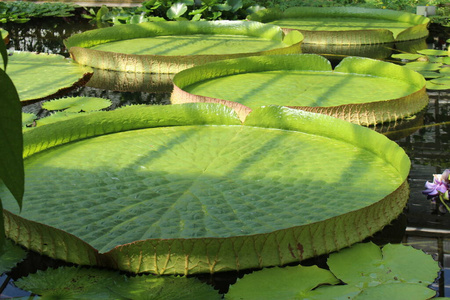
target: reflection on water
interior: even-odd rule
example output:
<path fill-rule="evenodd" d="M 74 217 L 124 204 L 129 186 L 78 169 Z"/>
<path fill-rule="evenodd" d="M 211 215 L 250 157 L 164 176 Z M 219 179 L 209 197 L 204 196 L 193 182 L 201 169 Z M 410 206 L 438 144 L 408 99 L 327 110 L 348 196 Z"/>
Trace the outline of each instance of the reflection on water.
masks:
<path fill-rule="evenodd" d="M 409 201 L 404 214 L 384 230 L 373 238 L 377 243 L 400 242 L 410 244 L 435 256 L 443 268 L 440 278 L 433 288 L 439 292 L 439 296 L 450 296 L 450 213 L 444 214 L 437 213 L 431 206 L 429 201 L 421 193 L 427 180 L 432 180 L 432 174 L 439 173 L 450 166 L 450 92 L 430 92 L 430 104 L 427 110 L 415 117 L 400 121 L 395 124 L 385 124 L 378 126 L 377 131 L 384 132 L 388 131 L 387 135 L 405 149 L 412 162 L 412 166 L 409 178 L 411 192 Z M 7 24 L 3 27 L 9 31 L 11 40 L 9 47 L 18 50 L 46 52 L 67 55 L 61 40 L 75 33 L 92 27 L 86 23 L 79 23 L 77 29 L 72 24 L 51 26 L 46 23 L 38 22 L 22 24 Z M 90 87 L 82 87 L 72 92 L 69 96 L 92 96 L 112 99 L 113 104 L 111 109 L 124 105 L 139 104 L 169 104 L 170 91 L 165 90 L 156 94 L 154 89 L 146 85 L 148 78 L 143 78 L 138 92 L 129 91 L 127 82 L 137 79 L 125 77 L 126 92 L 118 92 L 117 83 L 112 86 L 102 87 L 94 84 Z M 47 266 L 59 265 L 56 261 L 34 254 L 30 254 L 30 260 L 12 272 L 11 277 L 4 275 L 0 278 L 0 299 L 4 296 L 24 296 L 24 293 L 13 286 L 13 279 L 30 272 L 34 272 L 38 268 L 43 269 Z M 229 283 L 235 281 L 238 274 L 232 273 L 212 275 L 205 275 L 202 279 L 208 282 L 212 282 L 222 289 L 226 289 Z M 49 113 L 40 108 L 40 102 L 26 107 L 24 111 L 33 112 L 42 117 Z M 304 263 L 323 263 L 323 258 L 319 257 Z M 115 74 L 104 75 L 117 79 Z"/>

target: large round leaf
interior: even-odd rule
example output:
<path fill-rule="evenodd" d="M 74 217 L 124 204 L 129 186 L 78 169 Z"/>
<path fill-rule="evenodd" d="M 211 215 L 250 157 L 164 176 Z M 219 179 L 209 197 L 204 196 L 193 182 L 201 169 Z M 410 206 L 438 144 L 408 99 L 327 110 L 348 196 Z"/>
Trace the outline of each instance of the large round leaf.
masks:
<path fill-rule="evenodd" d="M 290 34 L 284 37 L 280 27 L 257 22 L 239 21 L 210 21 L 200 22 L 178 21 L 152 22 L 112 27 L 89 31 L 68 38 L 65 43 L 72 56 L 78 63 L 91 66 L 95 68 L 131 72 L 152 73 L 174 73 L 192 66 L 228 58 L 257 55 L 300 53 L 300 45 L 304 37 L 298 32 Z"/>
<path fill-rule="evenodd" d="M 362 8 L 358 7 L 292 7 L 283 12 L 275 10 L 262 10 L 248 17 L 252 20 L 273 24 L 282 27 L 285 31 L 298 30 L 304 34 L 304 43 L 321 44 L 374 44 L 417 39 L 428 36 L 427 24 L 431 21 L 425 17 L 405 12 L 400 12 L 391 10 Z"/>
<path fill-rule="evenodd" d="M 336 250 L 361 240 L 381 229 L 401 212 L 408 197 L 406 178 L 409 170 L 409 159 L 400 147 L 385 137 L 369 129 L 327 116 L 272 106 L 253 111 L 242 125 L 232 110 L 224 106 L 209 104 L 180 105 L 146 107 L 134 106 L 107 112 L 96 112 L 68 120 L 37 127 L 24 133 L 25 144 L 26 192 L 23 210 L 20 214 L 12 199 L 5 195 L 6 234 L 22 245 L 50 256 L 81 264 L 100 265 L 136 272 L 185 273 L 214 272 L 284 264 Z"/>
<path fill-rule="evenodd" d="M 253 109 L 265 105 L 280 105 L 332 115 L 362 125 L 368 125 L 392 121 L 414 114 L 422 110 L 428 103 L 424 78 L 418 74 L 395 64 L 365 58 L 347 57 L 333 71 L 330 62 L 320 56 L 312 54 L 303 54 L 299 55 L 252 57 L 216 62 L 184 70 L 174 76 L 174 90 L 171 97 L 172 103 L 198 102 L 219 102 L 236 109 L 242 120 Z"/>
<path fill-rule="evenodd" d="M 26 52 L 14 52 L 12 56 L 9 56 L 8 70 L 8 74 L 13 81 L 17 89 L 21 101 L 27 101 L 43 99 L 48 99 L 55 95 L 63 94 L 69 90 L 85 84 L 92 74 L 92 70 L 88 67 L 83 67 L 75 63 L 71 60 L 59 55 L 47 54 L 41 54 Z"/>

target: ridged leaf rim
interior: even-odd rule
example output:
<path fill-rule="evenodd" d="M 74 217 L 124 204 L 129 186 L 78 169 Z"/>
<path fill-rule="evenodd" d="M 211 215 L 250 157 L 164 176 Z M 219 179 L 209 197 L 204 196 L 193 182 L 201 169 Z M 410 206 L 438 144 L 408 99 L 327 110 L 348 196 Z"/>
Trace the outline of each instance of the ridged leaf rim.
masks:
<path fill-rule="evenodd" d="M 416 91 L 409 95 L 395 99 L 356 104 L 344 104 L 336 106 L 322 107 L 298 106 L 290 106 L 288 107 L 330 115 L 360 125 L 371 125 L 394 121 L 419 112 L 429 104 L 425 86 L 425 79 L 419 74 L 400 66 L 390 63 L 367 58 L 355 57 L 346 57 L 335 67 L 334 72 L 367 75 L 390 78 L 405 81 L 416 86 Z M 301 54 L 297 55 L 287 55 L 241 58 L 216 62 L 194 67 L 175 74 L 173 81 L 174 87 L 171 97 L 171 102 L 175 104 L 191 102 L 214 102 L 223 104 L 235 109 L 242 121 L 252 109 L 242 104 L 225 99 L 220 99 L 192 94 L 183 90 L 187 86 L 197 82 L 220 77 L 245 73 L 275 70 L 295 70 L 326 71 L 333 72 L 330 62 L 324 57 L 314 54 Z"/>
<path fill-rule="evenodd" d="M 169 21 L 165 22 L 147 22 L 136 24 L 130 24 L 92 30 L 74 35 L 63 41 L 68 49 L 72 58 L 80 64 L 102 69 L 130 72 L 147 73 L 174 73 L 190 67 L 208 62 L 224 59 L 258 55 L 281 54 L 301 53 L 301 44 L 304 37 L 300 34 L 284 34 L 280 27 L 253 21 L 204 21 L 200 22 L 184 21 Z M 90 47 L 108 42 L 138 38 L 167 35 L 188 35 L 190 34 L 220 34 L 253 36 L 285 43 L 286 47 L 262 51 L 230 54 L 198 55 L 137 55 L 102 51 L 88 48 Z"/>
<path fill-rule="evenodd" d="M 318 17 L 352 17 L 366 19 L 382 19 L 410 23 L 412 26 L 404 30 L 396 36 L 388 29 L 359 30 L 331 31 L 320 30 L 316 31 L 300 30 L 305 36 L 304 43 L 319 44 L 373 44 L 405 41 L 423 38 L 428 36 L 428 26 L 430 19 L 426 17 L 406 12 L 383 9 L 356 7 L 292 7 L 282 11 L 275 9 L 268 9 L 259 11 L 249 16 L 249 19 L 252 20 L 266 23 L 277 20 L 287 18 Z M 295 29 L 283 28 L 284 32 L 288 32 Z"/>
<path fill-rule="evenodd" d="M 124 244 L 104 253 L 100 253 L 90 245 L 73 235 L 53 227 L 23 218 L 4 209 L 6 233 L 8 237 L 27 248 L 57 259 L 61 259 L 78 264 L 102 266 L 138 273 L 147 272 L 158 274 L 188 274 L 236 270 L 285 264 L 327 253 L 349 246 L 377 232 L 401 213 L 407 201 L 409 191 L 406 179 L 409 172 L 410 162 L 408 157 L 398 145 L 385 137 L 369 129 L 327 116 L 276 106 L 270 106 L 253 111 L 242 125 L 298 131 L 337 139 L 365 149 L 384 159 L 397 169 L 402 183 L 390 194 L 367 207 L 315 223 L 289 228 L 268 233 L 224 238 L 162 239 L 151 239 Z M 199 103 L 195 104 L 150 107 L 134 106 L 107 112 L 97 112 L 64 121 L 37 127 L 24 133 L 24 158 L 56 146 L 91 137 L 123 131 L 160 126 L 179 126 L 196 124 L 235 125 L 242 123 L 231 109 L 221 105 Z M 201 117 L 194 121 L 190 117 L 193 113 Z M 250 242 L 254 247 L 243 247 Z"/>

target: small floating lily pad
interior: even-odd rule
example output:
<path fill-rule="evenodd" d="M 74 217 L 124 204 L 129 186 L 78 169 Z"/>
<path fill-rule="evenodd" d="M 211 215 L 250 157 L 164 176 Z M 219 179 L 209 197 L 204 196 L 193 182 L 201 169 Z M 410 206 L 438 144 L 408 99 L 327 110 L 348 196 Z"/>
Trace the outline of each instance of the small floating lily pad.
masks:
<path fill-rule="evenodd" d="M 56 99 L 42 104 L 42 108 L 49 110 L 63 110 L 67 112 L 72 112 L 76 113 L 81 111 L 86 112 L 94 111 L 103 109 L 108 107 L 112 104 L 111 100 L 102 98 L 94 97 L 68 97 L 66 98 Z"/>
<path fill-rule="evenodd" d="M 285 31 L 298 30 L 304 35 L 304 44 L 373 44 L 403 41 L 418 39 L 423 38 L 428 36 L 427 24 L 429 23 L 429 19 L 425 17 L 409 13 L 383 9 L 374 9 L 355 7 L 291 7 L 283 12 L 272 9 L 258 11 L 249 17 L 252 20 L 276 25 L 282 27 Z"/>
<path fill-rule="evenodd" d="M 33 123 L 33 121 L 37 119 L 37 116 L 35 114 L 31 113 L 22 113 L 22 126 L 24 127 Z"/>
<path fill-rule="evenodd" d="M 415 71 L 435 71 L 439 70 L 442 65 L 442 63 L 424 62 L 409 62 L 404 65 L 404 67 L 408 68 Z"/>
<path fill-rule="evenodd" d="M 314 266 L 310 267 L 299 266 L 293 267 L 264 269 L 245 276 L 230 287 L 229 292 L 225 295 L 225 299 L 303 299 L 368 299 L 415 299 L 419 300 L 429 299 L 435 295 L 435 291 L 426 287 L 437 277 L 439 269 L 438 263 L 421 251 L 408 246 L 388 244 L 381 249 L 373 243 L 355 244 L 355 245 L 342 251 L 330 254 L 327 263 L 330 270 L 320 269 Z M 344 285 L 336 285 L 341 279 Z"/>
<path fill-rule="evenodd" d="M 21 101 L 31 101 L 51 98 L 55 95 L 62 94 L 76 87 L 84 84 L 92 75 L 92 70 L 88 67 L 83 67 L 69 59 L 67 59 L 60 55 L 48 54 L 41 54 L 26 52 L 14 52 L 8 59 L 8 73 L 16 87 Z"/>
<path fill-rule="evenodd" d="M 418 60 L 416 59 L 424 57 L 426 56 L 419 54 L 405 53 L 401 53 L 399 54 L 393 54 L 392 57 L 394 58 L 408 60 Z"/>
<path fill-rule="evenodd" d="M 101 69 L 143 73 L 175 73 L 183 69 L 196 65 L 228 58 L 257 55 L 278 54 L 301 53 L 300 47 L 303 37 L 300 33 L 284 35 L 278 26 L 246 21 L 210 21 L 200 22 L 178 21 L 152 22 L 111 27 L 89 31 L 74 35 L 64 41 L 72 56 L 78 63 Z"/>
<path fill-rule="evenodd" d="M 236 109 L 242 119 L 253 109 L 265 105 L 280 105 L 332 115 L 362 125 L 369 125 L 392 121 L 420 112 L 428 103 L 423 76 L 397 65 L 365 58 L 347 57 L 333 70 L 329 61 L 321 56 L 310 54 L 301 55 L 254 57 L 217 62 L 184 70 L 174 76 L 174 90 L 171 97 L 172 103 L 198 102 L 219 102 Z"/>
<path fill-rule="evenodd" d="M 57 269 L 48 269 L 44 271 L 39 270 L 35 273 L 19 279 L 15 283 L 18 287 L 42 296 L 54 299 L 162 299 L 170 300 L 173 299 L 203 299 L 207 300 L 212 299 L 220 299 L 218 292 L 208 285 L 201 282 L 195 278 L 177 277 L 173 276 L 169 277 L 158 277 L 151 275 L 145 275 L 133 277 L 127 277 L 118 273 L 113 271 L 90 268 L 72 267 L 61 267 Z"/>
<path fill-rule="evenodd" d="M 408 157 L 396 143 L 370 129 L 328 116 L 275 106 L 255 109 L 242 124 L 233 110 L 223 105 L 199 103 L 195 104 L 160 106 L 133 106 L 111 111 L 94 112 L 68 120 L 37 127 L 24 133 L 24 148 L 26 185 L 22 211 L 18 209 L 13 198 L 0 185 L 0 194 L 4 203 L 5 228 L 7 236 L 23 246 L 48 256 L 83 265 L 99 265 L 138 273 L 149 272 L 160 274 L 190 274 L 282 265 L 346 247 L 373 234 L 398 216 L 404 208 L 409 193 L 406 181 L 410 165 Z M 292 157 L 309 157 L 306 161 Z M 372 182 L 361 190 L 361 184 Z"/>
<path fill-rule="evenodd" d="M 448 51 L 435 49 L 424 49 L 422 50 L 418 50 L 417 52 L 421 54 L 427 55 L 438 56 L 448 56 Z"/>
<path fill-rule="evenodd" d="M 0 275 L 14 267 L 14 266 L 25 258 L 27 253 L 20 246 L 16 245 L 9 240 L 6 240 L 4 245 L 2 249 L 0 246 Z"/>

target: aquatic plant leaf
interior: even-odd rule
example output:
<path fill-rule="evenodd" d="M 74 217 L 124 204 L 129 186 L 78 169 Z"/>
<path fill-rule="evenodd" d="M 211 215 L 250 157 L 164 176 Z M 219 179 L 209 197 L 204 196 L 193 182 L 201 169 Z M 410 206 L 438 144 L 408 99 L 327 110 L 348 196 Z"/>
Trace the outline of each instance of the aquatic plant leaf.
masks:
<path fill-rule="evenodd" d="M 165 276 L 141 275 L 134 277 L 129 277 L 125 280 L 117 281 L 114 285 L 110 286 L 111 291 L 117 295 L 119 295 L 125 299 L 146 300 L 173 300 L 171 299 L 188 300 L 194 299 L 199 300 L 205 300 L 222 299 L 221 295 L 209 285 L 201 282 L 195 278 L 190 278 L 183 276 Z"/>
<path fill-rule="evenodd" d="M 405 68 L 407 68 L 411 69 L 415 71 L 435 71 L 439 70 L 442 65 L 441 63 L 421 62 L 409 62 L 404 65 Z"/>
<path fill-rule="evenodd" d="M 15 281 L 15 285 L 20 288 L 51 299 L 124 299 L 110 292 L 109 287 L 114 285 L 116 282 L 124 280 L 124 276 L 117 272 L 90 268 L 78 267 L 61 267 L 56 269 L 39 270 L 35 273 L 19 279 Z"/>
<path fill-rule="evenodd" d="M 429 81 L 435 84 L 443 84 L 450 85 L 450 76 L 446 76 L 448 77 L 443 77 L 431 80 Z"/>
<path fill-rule="evenodd" d="M 422 38 L 428 36 L 427 24 L 431 21 L 427 18 L 409 13 L 383 9 L 375 9 L 356 7 L 291 7 L 282 12 L 278 10 L 269 9 L 259 11 L 247 17 L 251 20 L 277 25 L 287 30 L 299 30 L 304 34 L 305 38 L 304 43 L 309 44 L 372 44 L 411 40 Z"/>
<path fill-rule="evenodd" d="M 450 89 L 450 84 L 437 84 L 430 81 L 427 81 L 426 86 L 427 89 L 432 90 L 446 90 Z"/>
<path fill-rule="evenodd" d="M 174 88 L 171 97 L 171 103 L 202 102 L 219 102 L 234 108 L 243 120 L 252 109 L 266 105 L 278 105 L 331 115 L 361 125 L 369 125 L 392 121 L 417 113 L 428 105 L 428 97 L 425 90 L 425 81 L 423 77 L 412 71 L 394 64 L 366 58 L 347 57 L 332 71 L 330 62 L 321 56 L 313 54 L 299 54 L 299 55 L 241 58 L 216 62 L 182 71 L 173 76 Z"/>
<path fill-rule="evenodd" d="M 174 73 L 193 66 L 213 61 L 236 57 L 259 55 L 301 53 L 300 45 L 304 36 L 290 36 L 288 44 L 283 41 L 283 33 L 279 27 L 257 22 L 241 21 L 209 21 L 201 22 L 179 21 L 169 21 L 167 22 L 149 22 L 98 29 L 76 34 L 65 40 L 65 44 L 74 60 L 83 65 L 88 65 L 100 69 L 146 73 Z"/>
<path fill-rule="evenodd" d="M 268 268 L 245 275 L 242 279 L 238 279 L 236 283 L 230 286 L 229 290 L 224 299 L 268 299 L 302 299 L 305 294 L 320 285 L 329 284 L 336 284 L 340 282 L 330 271 L 313 266 L 301 266 L 289 267 L 279 268 Z"/>
<path fill-rule="evenodd" d="M 129 277 L 113 271 L 79 267 L 61 267 L 57 269 L 48 269 L 44 271 L 40 270 L 35 273 L 19 279 L 14 283 L 19 287 L 40 295 L 45 298 L 64 299 L 131 299 L 136 300 L 145 299 L 149 300 L 196 299 L 201 300 L 220 299 L 219 293 L 210 286 L 201 282 L 195 278 L 179 277 L 159 277 L 151 275 L 144 275 L 133 277 Z"/>
<path fill-rule="evenodd" d="M 6 240 L 4 245 L 2 249 L 0 246 L 0 274 L 2 274 L 7 271 L 8 271 L 25 258 L 27 253 L 20 247 L 14 244 L 9 240 Z"/>
<path fill-rule="evenodd" d="M 363 288 L 383 283 L 416 283 L 426 286 L 433 282 L 436 277 L 439 270 L 438 264 L 428 255 L 409 246 L 389 244 L 383 247 L 382 252 L 374 243 L 367 243 L 357 244 L 349 248 L 340 251 L 336 253 L 331 254 L 327 262 L 331 272 L 338 278 L 348 284 Z"/>
<path fill-rule="evenodd" d="M 421 70 L 417 71 L 419 73 L 427 79 L 435 78 L 439 78 L 444 76 L 444 74 L 439 73 L 435 71 L 419 71 Z"/>
<path fill-rule="evenodd" d="M 419 58 L 424 57 L 426 57 L 420 54 L 405 53 L 401 53 L 399 54 L 393 54 L 392 57 L 397 59 L 410 60 L 417 60 Z"/>
<path fill-rule="evenodd" d="M 189 274 L 281 265 L 335 250 L 361 240 L 382 228 L 401 212 L 408 197 L 407 178 L 410 164 L 408 157 L 397 144 L 369 129 L 323 115 L 274 106 L 254 110 L 242 124 L 232 109 L 218 104 L 193 104 L 149 107 L 137 106 L 102 112 L 94 112 L 65 121 L 34 128 L 24 133 L 28 191 L 23 211 L 19 216 L 11 198 L 5 197 L 5 223 L 8 236 L 22 245 L 49 256 L 81 264 L 106 266 L 122 270 L 163 274 Z M 305 190 L 319 190 L 330 169 L 334 170 L 333 189 L 323 191 L 320 198 L 314 193 L 299 193 Z M 366 181 L 377 181 L 376 185 L 366 187 L 362 192 L 357 186 Z M 281 162 L 293 156 L 309 156 L 308 160 Z M 355 223 L 360 224 L 356 233 L 353 227 Z M 345 186 L 337 183 L 345 177 Z M 380 183 L 376 178 L 385 178 Z"/>
<path fill-rule="evenodd" d="M 360 299 L 369 300 L 387 299 L 398 300 L 408 299 L 415 300 L 421 300 L 433 298 L 436 293 L 435 291 L 422 285 L 415 284 L 401 283 L 390 283 L 386 284 L 382 284 L 372 287 L 367 287 L 359 294 L 353 299 L 358 300 Z"/>
<path fill-rule="evenodd" d="M 419 50 L 417 51 L 419 54 L 435 56 L 448 56 L 448 52 L 444 50 L 430 49 L 422 49 L 424 50 Z"/>
<path fill-rule="evenodd" d="M 31 113 L 22 113 L 22 127 L 27 127 L 25 126 L 29 125 L 33 123 L 33 121 L 37 119 L 37 116 L 35 114 Z"/>
<path fill-rule="evenodd" d="M 27 52 L 15 52 L 9 58 L 8 73 L 16 86 L 21 101 L 29 101 L 41 99 L 47 99 L 58 94 L 63 94 L 71 89 L 84 84 L 92 74 L 92 70 L 88 67 L 83 67 L 60 55 L 46 54 L 39 54 Z"/>
<path fill-rule="evenodd" d="M 112 104 L 111 100 L 102 98 L 94 97 L 69 97 L 65 98 L 57 99 L 42 103 L 42 108 L 49 110 L 63 110 L 66 112 L 74 112 L 76 113 L 81 111 L 86 112 L 94 111 L 103 109 L 108 107 Z"/>
<path fill-rule="evenodd" d="M 450 67 L 444 67 L 440 69 L 439 68 L 439 73 L 442 74 L 450 74 Z"/>
<path fill-rule="evenodd" d="M 55 112 L 50 115 L 46 117 L 41 118 L 38 120 L 36 120 L 36 126 L 41 126 L 61 121 L 67 120 L 73 118 L 79 117 L 80 115 L 79 113 L 63 111 L 61 112 Z"/>

